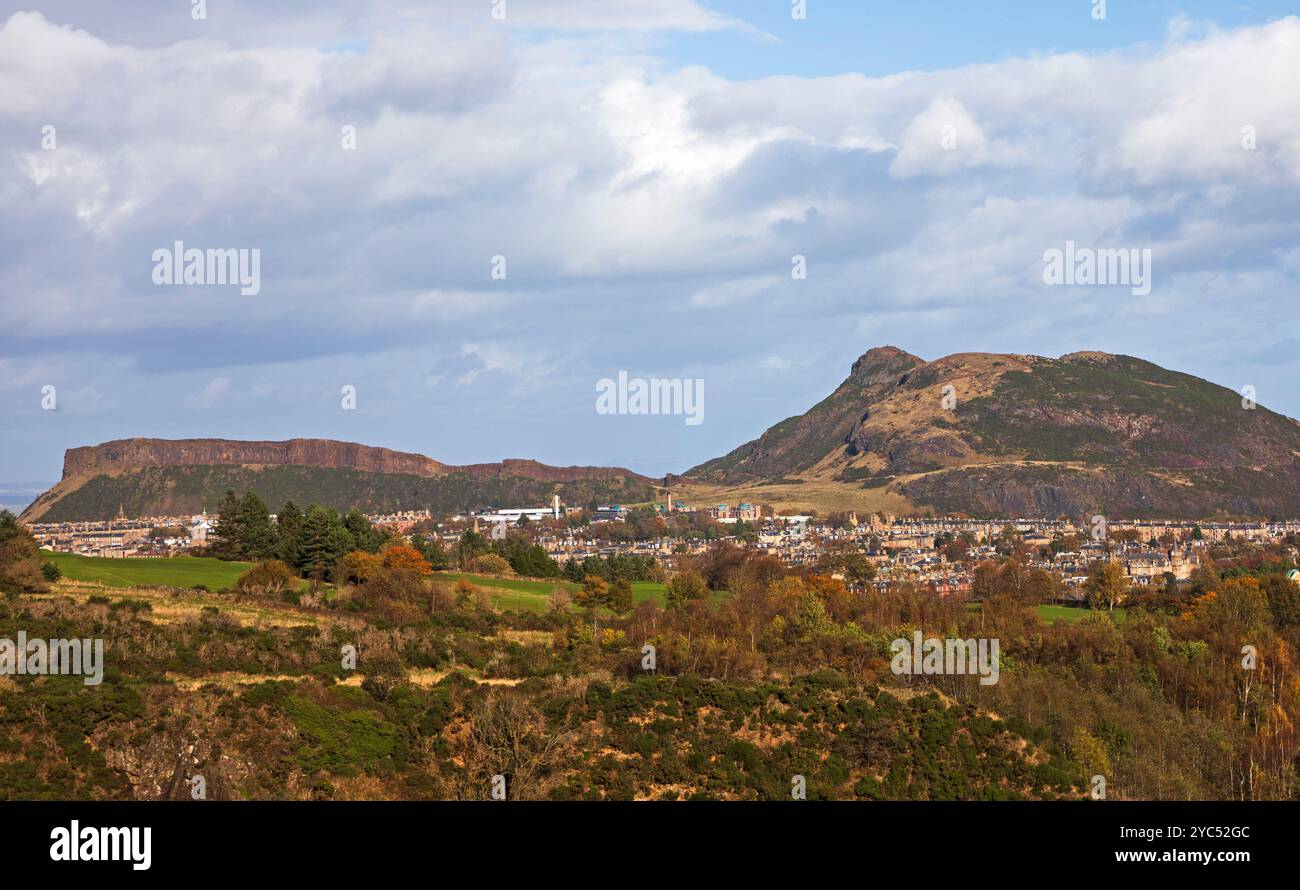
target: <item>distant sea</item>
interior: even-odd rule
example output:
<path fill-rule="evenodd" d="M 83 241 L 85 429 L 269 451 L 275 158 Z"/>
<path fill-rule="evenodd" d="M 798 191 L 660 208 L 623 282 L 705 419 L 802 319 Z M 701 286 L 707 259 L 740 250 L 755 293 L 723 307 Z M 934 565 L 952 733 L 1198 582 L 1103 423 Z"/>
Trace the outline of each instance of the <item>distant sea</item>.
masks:
<path fill-rule="evenodd" d="M 16 514 L 20 513 L 43 492 L 55 483 L 31 482 L 0 482 L 0 510 L 9 510 Z"/>

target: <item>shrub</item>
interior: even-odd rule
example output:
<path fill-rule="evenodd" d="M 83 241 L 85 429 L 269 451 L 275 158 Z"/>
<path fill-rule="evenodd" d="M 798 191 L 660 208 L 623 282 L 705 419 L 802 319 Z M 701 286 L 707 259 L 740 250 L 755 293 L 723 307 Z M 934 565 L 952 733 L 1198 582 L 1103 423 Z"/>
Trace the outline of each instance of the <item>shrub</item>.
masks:
<path fill-rule="evenodd" d="M 343 583 L 364 584 L 370 581 L 384 566 L 384 561 L 380 556 L 363 551 L 357 550 L 349 553 L 341 559 L 335 573 L 336 580 Z"/>
<path fill-rule="evenodd" d="M 237 579 L 235 589 L 240 592 L 263 595 L 280 593 L 293 584 L 297 576 L 289 566 L 280 560 L 265 560 L 257 563 Z"/>
<path fill-rule="evenodd" d="M 479 556 L 471 562 L 471 571 L 491 575 L 513 575 L 514 571 L 507 560 L 499 555 L 490 553 Z"/>

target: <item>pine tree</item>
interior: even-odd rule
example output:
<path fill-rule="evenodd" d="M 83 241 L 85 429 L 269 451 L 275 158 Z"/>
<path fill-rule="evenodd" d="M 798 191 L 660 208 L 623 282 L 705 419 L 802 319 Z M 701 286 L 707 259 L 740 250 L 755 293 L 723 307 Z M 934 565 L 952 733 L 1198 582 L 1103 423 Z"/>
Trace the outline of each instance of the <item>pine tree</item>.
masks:
<path fill-rule="evenodd" d="M 354 508 L 347 513 L 343 520 L 343 525 L 352 536 L 355 543 L 356 549 L 368 552 L 377 552 L 387 536 L 375 528 L 361 511 Z"/>
<path fill-rule="evenodd" d="M 310 577 L 317 576 L 327 579 L 331 578 L 337 564 L 344 555 L 356 548 L 354 538 L 348 531 L 336 511 L 313 505 L 308 510 L 303 521 L 299 552 L 299 566 L 304 575 Z"/>
<path fill-rule="evenodd" d="M 240 524 L 240 502 L 233 490 L 228 490 L 218 509 L 217 523 L 212 532 L 212 538 L 209 545 L 209 551 L 213 557 L 225 560 L 237 560 L 243 558 L 241 529 Z"/>
<path fill-rule="evenodd" d="M 270 519 L 269 511 L 264 502 L 254 492 L 248 491 L 240 501 L 238 512 L 241 549 L 245 559 L 258 561 L 274 557 L 276 550 L 276 531 Z"/>
<path fill-rule="evenodd" d="M 286 502 L 276 516 L 277 545 L 277 557 L 291 566 L 299 567 L 299 548 L 304 516 L 300 508 L 291 500 Z"/>

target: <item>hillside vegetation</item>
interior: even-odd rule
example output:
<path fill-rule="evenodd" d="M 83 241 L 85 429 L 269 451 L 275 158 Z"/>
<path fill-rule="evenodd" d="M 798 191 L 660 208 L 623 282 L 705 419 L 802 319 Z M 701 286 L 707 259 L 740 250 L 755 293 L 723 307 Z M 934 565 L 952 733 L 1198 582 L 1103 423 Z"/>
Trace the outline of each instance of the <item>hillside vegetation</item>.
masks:
<path fill-rule="evenodd" d="M 755 440 L 689 471 L 684 481 L 716 496 L 728 488 L 762 499 L 758 484 L 774 485 L 774 496 L 783 506 L 802 503 L 812 507 L 917 510 L 990 516 L 1078 516 L 1096 512 L 1127 517 L 1300 516 L 1300 425 L 1259 405 L 1247 408 L 1237 392 L 1135 358 L 1101 353 L 1076 353 L 1057 359 L 1021 355 L 959 354 L 928 362 L 889 346 L 864 353 L 837 391 L 804 414 L 782 421 Z"/>

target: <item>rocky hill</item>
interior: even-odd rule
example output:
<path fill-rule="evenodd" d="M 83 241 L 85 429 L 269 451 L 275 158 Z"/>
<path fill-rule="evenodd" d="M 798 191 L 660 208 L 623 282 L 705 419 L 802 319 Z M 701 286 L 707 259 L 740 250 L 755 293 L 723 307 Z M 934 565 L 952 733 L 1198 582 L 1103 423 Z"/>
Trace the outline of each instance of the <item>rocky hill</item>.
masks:
<path fill-rule="evenodd" d="M 368 472 L 434 475 L 447 472 L 449 468 L 435 460 L 422 455 L 332 440 L 312 439 L 295 439 L 284 441 L 246 441 L 215 439 L 168 440 L 143 438 L 134 438 L 69 449 L 65 452 L 63 478 L 131 468 L 221 465 L 320 467 Z"/>
<path fill-rule="evenodd" d="M 962 353 L 928 362 L 893 346 L 871 349 L 854 363 L 849 376 L 831 395 L 804 414 L 784 420 L 751 442 L 685 473 L 687 481 L 734 486 L 767 482 L 876 491 L 919 509 L 987 515 L 1078 515 L 1093 511 L 1132 517 L 1300 515 L 1300 423 L 1259 406 L 1245 408 L 1240 393 L 1133 357 L 1081 351 L 1053 359 L 1038 356 Z"/>
<path fill-rule="evenodd" d="M 643 500 L 652 496 L 652 481 L 627 469 L 603 467 L 553 467 L 525 459 L 457 467 L 417 454 L 330 440 L 244 441 L 213 439 L 169 440 L 138 438 L 67 450 L 61 482 L 35 500 L 22 516 L 26 522 L 109 518 L 121 510 L 130 515 L 179 515 L 214 507 L 227 489 L 256 491 L 267 503 L 277 506 L 287 500 L 377 511 L 408 509 L 459 510 L 518 503 L 545 504 L 556 492 L 567 502 Z"/>

